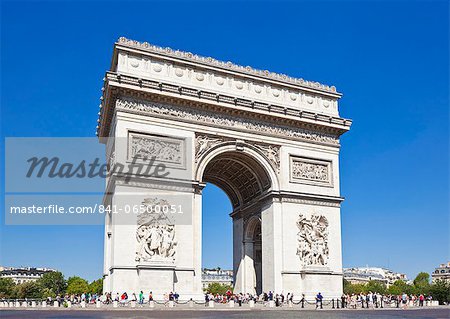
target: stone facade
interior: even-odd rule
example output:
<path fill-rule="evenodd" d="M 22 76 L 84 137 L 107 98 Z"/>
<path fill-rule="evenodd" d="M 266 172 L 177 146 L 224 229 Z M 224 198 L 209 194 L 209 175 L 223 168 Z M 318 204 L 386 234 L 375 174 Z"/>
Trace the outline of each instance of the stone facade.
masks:
<path fill-rule="evenodd" d="M 114 173 L 107 180 L 105 205 L 135 204 L 145 211 L 135 215 L 107 214 L 105 229 L 104 291 L 153 291 L 157 298 L 170 291 L 177 291 L 182 299 L 202 299 L 201 237 L 202 219 L 202 189 L 208 181 L 222 188 L 230 199 L 233 209 L 230 215 L 233 220 L 233 280 L 235 292 L 259 293 L 263 291 L 292 292 L 298 299 L 303 293 L 310 297 L 321 291 L 328 299 L 342 294 L 342 277 L 340 217 L 339 164 L 340 136 L 349 130 L 352 121 L 339 117 L 338 102 L 341 95 L 334 87 L 219 61 L 131 40 L 120 38 L 115 45 L 111 68 L 105 75 L 97 131 L 100 142 L 105 143 L 109 164 L 151 163 L 164 165 L 166 174 L 162 179 L 143 172 L 129 176 Z M 161 220 L 151 214 L 159 207 L 181 207 L 191 215 L 188 223 Z"/>
<path fill-rule="evenodd" d="M 54 272 L 57 270 L 47 268 L 25 267 L 21 267 L 17 268 L 13 267 L 0 267 L 0 278 L 8 278 L 12 279 L 15 284 L 20 284 L 28 282 L 35 282 L 40 278 L 46 273 L 50 272 Z"/>
<path fill-rule="evenodd" d="M 432 274 L 432 278 L 433 282 L 437 280 L 444 280 L 450 282 L 450 262 L 445 263 L 447 264 L 440 264 L 440 266 L 436 268 Z"/>

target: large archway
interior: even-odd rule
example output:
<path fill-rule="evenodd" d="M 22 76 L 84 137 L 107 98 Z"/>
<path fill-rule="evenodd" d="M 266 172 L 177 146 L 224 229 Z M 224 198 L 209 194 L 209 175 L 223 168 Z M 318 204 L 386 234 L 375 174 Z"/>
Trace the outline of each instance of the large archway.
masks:
<path fill-rule="evenodd" d="M 222 189 L 227 195 L 232 205 L 232 211 L 230 215 L 233 220 L 233 259 L 234 289 L 235 293 L 241 293 L 261 294 L 263 289 L 263 249 L 261 220 L 262 200 L 273 190 L 273 186 L 278 184 L 277 180 L 272 181 L 269 172 L 271 168 L 269 163 L 261 161 L 257 157 L 261 155 L 250 145 L 241 144 L 240 150 L 236 150 L 236 146 L 228 143 L 222 143 L 213 148 L 203 156 L 199 162 L 199 171 L 200 183 L 211 183 Z"/>

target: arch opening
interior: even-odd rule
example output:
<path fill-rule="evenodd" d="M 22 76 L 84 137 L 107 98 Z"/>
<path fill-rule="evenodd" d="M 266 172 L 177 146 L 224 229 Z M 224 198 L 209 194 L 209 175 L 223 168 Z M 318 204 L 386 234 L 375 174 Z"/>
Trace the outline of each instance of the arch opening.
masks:
<path fill-rule="evenodd" d="M 201 178 L 202 182 L 213 184 L 223 190 L 230 200 L 233 211 L 230 215 L 233 219 L 233 279 L 235 293 L 245 293 L 260 294 L 262 290 L 262 248 L 261 205 L 254 205 L 272 189 L 271 177 L 264 166 L 254 157 L 243 152 L 235 151 L 228 151 L 214 155 L 205 165 Z"/>
<path fill-rule="evenodd" d="M 255 200 L 268 191 L 272 187 L 270 177 L 263 166 L 256 160 L 247 154 L 240 152 L 226 152 L 216 156 L 207 163 L 202 176 L 204 182 L 213 184 L 224 190 L 230 199 L 233 209 L 244 206 Z"/>

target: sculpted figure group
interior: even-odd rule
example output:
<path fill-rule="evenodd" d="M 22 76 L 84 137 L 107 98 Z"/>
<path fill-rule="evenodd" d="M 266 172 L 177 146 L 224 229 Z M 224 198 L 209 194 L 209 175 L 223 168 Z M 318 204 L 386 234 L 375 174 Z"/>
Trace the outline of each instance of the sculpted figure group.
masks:
<path fill-rule="evenodd" d="M 329 253 L 328 242 L 328 221 L 323 215 L 312 215 L 310 219 L 308 219 L 300 213 L 297 223 L 297 226 L 299 230 L 298 235 L 298 244 L 297 255 L 299 255 L 303 266 L 318 265 L 327 265 Z"/>

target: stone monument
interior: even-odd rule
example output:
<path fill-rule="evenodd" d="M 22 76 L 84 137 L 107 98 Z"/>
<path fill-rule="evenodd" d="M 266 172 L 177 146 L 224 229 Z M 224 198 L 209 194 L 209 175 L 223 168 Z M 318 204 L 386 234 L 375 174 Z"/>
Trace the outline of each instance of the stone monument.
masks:
<path fill-rule="evenodd" d="M 105 74 L 97 131 L 100 142 L 106 144 L 108 168 L 139 163 L 144 166 L 164 165 L 164 176 L 156 176 L 143 171 L 129 174 L 114 171 L 107 179 L 104 205 L 123 209 L 105 215 L 104 292 L 152 292 L 156 300 L 172 290 L 178 292 L 181 299 L 202 299 L 202 190 L 209 181 L 226 192 L 232 204 L 234 291 L 243 293 L 290 292 L 298 299 L 304 293 L 309 299 L 320 291 L 327 298 L 338 298 L 342 292 L 341 230 L 340 217 L 339 162 L 340 136 L 350 129 L 352 121 L 339 116 L 338 101 L 341 96 L 334 87 L 235 64 L 172 49 L 121 38 L 115 44 L 110 71 Z M 158 211 L 164 208 L 189 214 L 188 222 L 177 222 Z M 128 212 L 123 211 L 127 204 Z"/>

